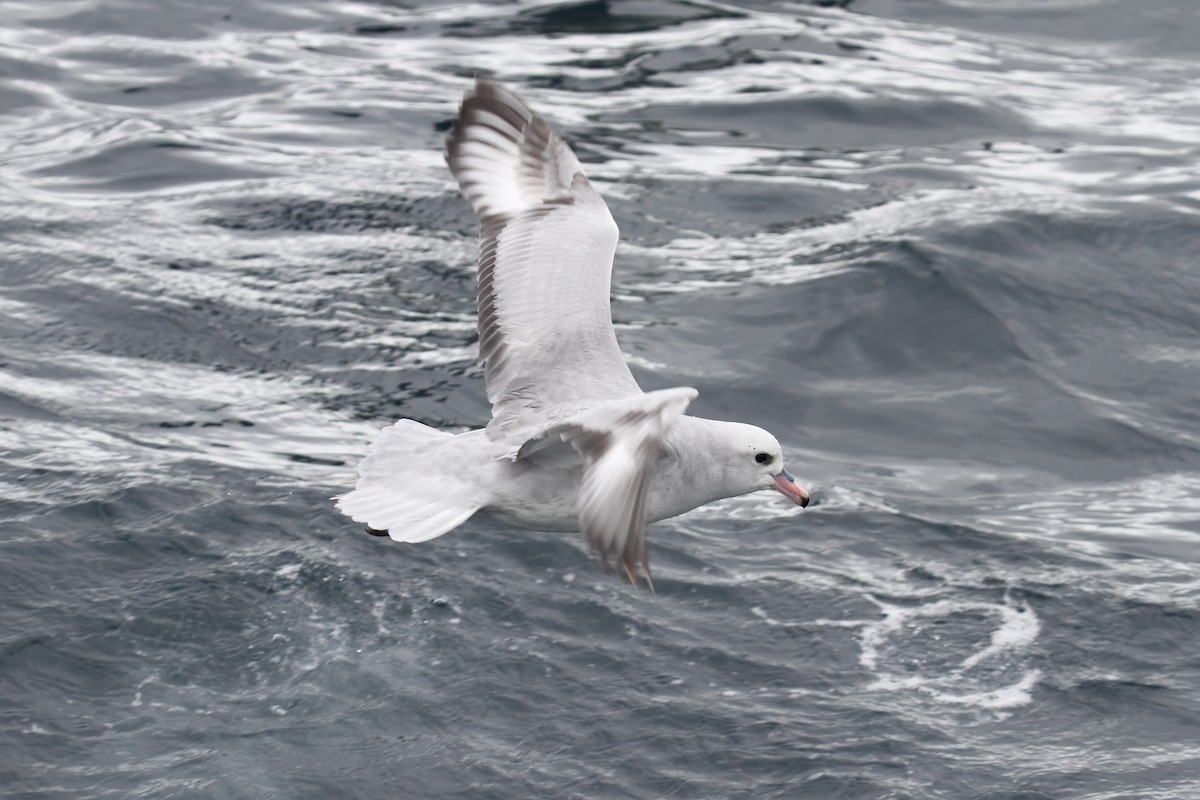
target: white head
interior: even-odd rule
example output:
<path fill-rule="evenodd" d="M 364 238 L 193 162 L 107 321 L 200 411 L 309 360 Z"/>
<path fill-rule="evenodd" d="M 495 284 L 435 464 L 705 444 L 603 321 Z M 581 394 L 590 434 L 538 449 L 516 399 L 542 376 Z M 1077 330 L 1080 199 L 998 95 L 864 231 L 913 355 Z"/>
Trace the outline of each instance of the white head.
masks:
<path fill-rule="evenodd" d="M 776 438 L 763 429 L 748 424 L 729 422 L 714 422 L 710 431 L 711 459 L 723 467 L 724 487 L 730 497 L 772 487 L 804 508 L 809 503 L 809 493 L 797 484 L 792 476 L 784 469 L 782 449 Z"/>

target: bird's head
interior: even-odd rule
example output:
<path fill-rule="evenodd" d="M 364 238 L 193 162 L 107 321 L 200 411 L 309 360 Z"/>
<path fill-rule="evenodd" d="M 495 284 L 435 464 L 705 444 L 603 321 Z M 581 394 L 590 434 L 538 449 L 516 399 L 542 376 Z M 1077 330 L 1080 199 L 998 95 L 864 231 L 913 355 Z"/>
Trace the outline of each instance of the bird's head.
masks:
<path fill-rule="evenodd" d="M 714 447 L 720 450 L 719 457 L 725 466 L 726 480 L 731 494 L 743 494 L 767 488 L 775 489 L 803 508 L 809 504 L 809 492 L 797 484 L 793 477 L 784 467 L 782 448 L 776 438 L 763 429 L 747 424 L 726 422 L 721 424 Z"/>

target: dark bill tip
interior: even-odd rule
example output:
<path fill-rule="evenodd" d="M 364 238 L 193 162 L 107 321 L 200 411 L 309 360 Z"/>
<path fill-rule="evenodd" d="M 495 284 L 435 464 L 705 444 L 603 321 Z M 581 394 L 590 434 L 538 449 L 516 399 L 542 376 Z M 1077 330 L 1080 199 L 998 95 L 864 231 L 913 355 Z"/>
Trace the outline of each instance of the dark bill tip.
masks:
<path fill-rule="evenodd" d="M 785 470 L 782 470 L 774 476 L 776 488 L 782 493 L 794 502 L 804 508 L 809 504 L 810 496 L 807 490 L 797 484 L 793 476 Z"/>

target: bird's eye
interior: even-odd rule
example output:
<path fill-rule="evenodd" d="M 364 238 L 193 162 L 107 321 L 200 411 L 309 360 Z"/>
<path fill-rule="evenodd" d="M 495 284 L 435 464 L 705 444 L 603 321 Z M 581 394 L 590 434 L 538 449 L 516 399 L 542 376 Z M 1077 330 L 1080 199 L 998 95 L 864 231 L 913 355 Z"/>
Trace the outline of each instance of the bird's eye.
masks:
<path fill-rule="evenodd" d="M 759 452 L 755 457 L 755 461 L 759 464 L 765 465 L 770 463 L 773 459 L 773 455 L 763 452 Z"/>

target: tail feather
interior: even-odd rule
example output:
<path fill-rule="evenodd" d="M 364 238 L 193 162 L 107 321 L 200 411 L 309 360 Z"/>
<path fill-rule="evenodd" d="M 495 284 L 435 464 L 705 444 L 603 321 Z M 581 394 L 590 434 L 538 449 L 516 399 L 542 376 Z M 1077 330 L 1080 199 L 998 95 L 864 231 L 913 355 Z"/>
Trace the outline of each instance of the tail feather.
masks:
<path fill-rule="evenodd" d="M 382 431 L 359 466 L 359 479 L 355 490 L 336 498 L 339 510 L 377 533 L 385 532 L 396 541 L 415 542 L 427 541 L 452 530 L 473 515 L 482 505 L 477 489 L 438 467 L 454 461 L 438 453 L 453 440 L 453 435 L 434 429 L 411 420 L 402 420 Z"/>

